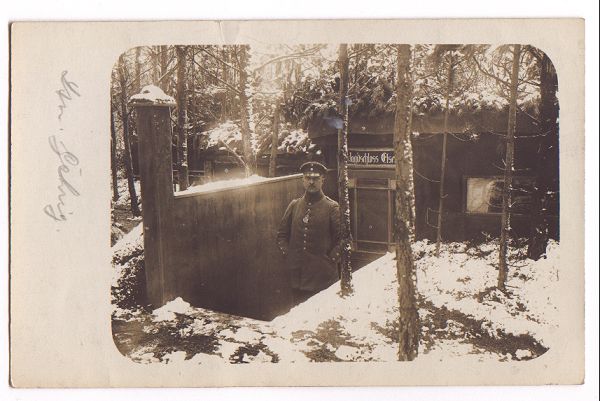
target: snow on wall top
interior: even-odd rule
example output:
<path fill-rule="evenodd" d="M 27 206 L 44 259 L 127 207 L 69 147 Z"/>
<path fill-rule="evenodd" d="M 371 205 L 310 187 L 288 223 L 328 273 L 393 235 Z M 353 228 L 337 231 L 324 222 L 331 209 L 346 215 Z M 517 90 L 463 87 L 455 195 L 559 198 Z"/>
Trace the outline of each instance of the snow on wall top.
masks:
<path fill-rule="evenodd" d="M 200 185 L 190 187 L 185 190 L 175 192 L 175 196 L 179 197 L 183 195 L 188 195 L 205 193 L 215 191 L 232 188 L 242 187 L 248 185 L 261 182 L 280 179 L 278 177 L 272 178 L 262 177 L 257 175 L 254 175 L 244 178 L 225 180 L 217 181 Z"/>
<path fill-rule="evenodd" d="M 130 99 L 130 103 L 137 105 L 160 106 L 165 106 L 174 107 L 176 103 L 173 97 L 165 94 L 163 90 L 156 86 L 152 85 L 148 85 L 143 88 L 139 94 L 133 95 Z"/>

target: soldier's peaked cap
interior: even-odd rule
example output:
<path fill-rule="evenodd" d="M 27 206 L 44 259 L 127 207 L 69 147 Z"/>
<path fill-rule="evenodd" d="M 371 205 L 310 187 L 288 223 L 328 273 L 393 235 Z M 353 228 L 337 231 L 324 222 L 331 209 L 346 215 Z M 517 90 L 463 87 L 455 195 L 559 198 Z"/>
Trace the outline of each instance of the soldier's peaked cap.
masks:
<path fill-rule="evenodd" d="M 312 162 L 307 162 L 301 165 L 299 171 L 305 175 L 310 176 L 316 176 L 318 175 L 323 176 L 326 174 L 327 168 L 322 164 L 318 162 L 310 161 Z"/>

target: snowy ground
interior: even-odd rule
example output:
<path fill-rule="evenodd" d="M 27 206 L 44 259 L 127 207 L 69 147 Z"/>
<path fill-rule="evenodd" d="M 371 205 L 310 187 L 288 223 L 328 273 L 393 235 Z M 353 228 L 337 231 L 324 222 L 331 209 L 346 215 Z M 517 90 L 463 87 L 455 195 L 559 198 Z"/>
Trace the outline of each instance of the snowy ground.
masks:
<path fill-rule="evenodd" d="M 117 187 L 119 195 L 119 199 L 112 202 L 112 207 L 123 207 L 128 208 L 130 205 L 130 196 L 128 188 L 128 184 L 127 180 L 123 177 L 119 177 L 117 180 Z M 140 181 L 135 178 L 134 183 L 135 190 L 138 198 L 138 202 L 141 203 L 141 192 Z"/>
<path fill-rule="evenodd" d="M 180 297 L 153 311 L 144 309 L 136 301 L 143 292 L 143 251 L 140 225 L 114 246 L 113 315 L 113 335 L 119 351 L 139 362 L 231 363 L 327 361 L 396 361 L 397 307 L 395 265 L 392 254 L 387 254 L 353 274 L 354 295 L 343 299 L 339 297 L 337 283 L 269 323 L 192 307 Z M 486 243 L 475 246 L 457 243 L 443 245 L 439 259 L 434 256 L 434 245 L 418 241 L 413 249 L 416 258 L 421 332 L 419 359 L 442 360 L 452 358 L 505 361 L 531 359 L 542 354 L 552 346 L 556 323 L 556 309 L 553 302 L 558 278 L 559 246 L 554 241 L 550 244 L 547 258 L 536 262 L 520 258 L 518 249 L 511 254 L 507 293 L 495 290 L 497 272 L 494 268 L 497 258 L 497 243 Z"/>
<path fill-rule="evenodd" d="M 141 216 L 132 216 L 129 190 L 127 180 L 121 176 L 117 179 L 117 188 L 119 197 L 116 201 L 111 198 L 111 219 L 112 223 L 111 228 L 111 245 L 113 245 L 141 221 Z M 141 191 L 139 180 L 135 180 L 134 185 L 138 199 L 138 205 L 141 210 Z"/>

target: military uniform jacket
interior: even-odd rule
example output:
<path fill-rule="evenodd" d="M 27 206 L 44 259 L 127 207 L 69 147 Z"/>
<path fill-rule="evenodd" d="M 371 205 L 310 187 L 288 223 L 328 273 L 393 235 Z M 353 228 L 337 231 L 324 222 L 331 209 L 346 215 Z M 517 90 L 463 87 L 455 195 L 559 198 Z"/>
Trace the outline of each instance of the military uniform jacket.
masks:
<path fill-rule="evenodd" d="M 280 249 L 286 257 L 287 266 L 290 271 L 292 288 L 310 291 L 319 291 L 329 286 L 339 278 L 338 267 L 340 256 L 340 211 L 338 203 L 320 193 L 320 197 L 313 201 L 306 195 L 292 201 L 284 214 L 277 233 L 277 242 Z"/>

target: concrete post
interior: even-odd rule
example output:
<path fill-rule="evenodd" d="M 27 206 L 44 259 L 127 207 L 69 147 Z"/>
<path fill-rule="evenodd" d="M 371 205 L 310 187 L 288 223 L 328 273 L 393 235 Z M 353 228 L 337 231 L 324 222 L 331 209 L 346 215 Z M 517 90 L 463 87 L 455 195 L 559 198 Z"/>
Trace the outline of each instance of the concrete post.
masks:
<path fill-rule="evenodd" d="M 172 156 L 171 152 L 172 134 L 170 111 L 175 105 L 174 99 L 166 94 L 158 87 L 150 85 L 143 88 L 140 94 L 132 96 L 129 102 L 136 112 L 136 121 L 139 138 L 138 146 L 143 220 L 145 271 L 148 300 L 154 307 L 159 307 L 170 300 L 167 272 L 168 258 L 168 240 L 172 232 L 171 221 L 173 202 Z"/>

